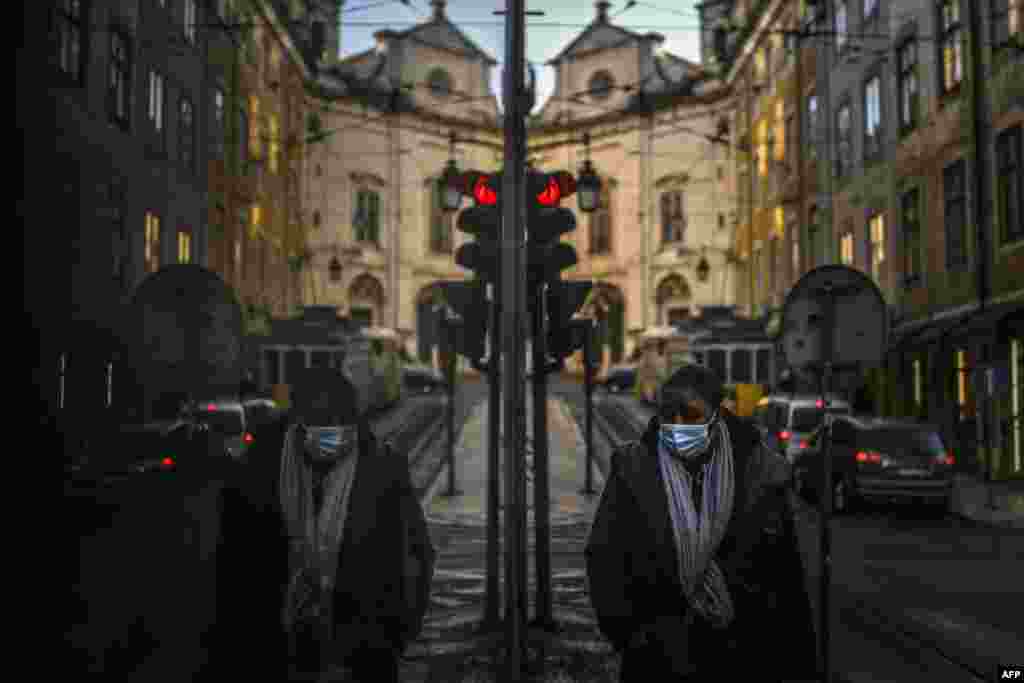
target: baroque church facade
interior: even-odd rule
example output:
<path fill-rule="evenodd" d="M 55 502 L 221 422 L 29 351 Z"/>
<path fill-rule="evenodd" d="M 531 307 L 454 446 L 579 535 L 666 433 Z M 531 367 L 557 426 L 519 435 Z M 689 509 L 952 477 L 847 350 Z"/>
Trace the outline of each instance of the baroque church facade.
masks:
<path fill-rule="evenodd" d="M 734 305 L 739 282 L 732 248 L 737 215 L 728 143 L 719 136 L 730 105 L 728 91 L 695 64 L 659 49 L 665 38 L 657 33 L 638 34 L 610 22 L 607 2 L 596 2 L 594 21 L 547 64 L 557 72 L 554 93 L 528 121 L 528 154 L 538 171 L 567 170 L 575 174 L 588 156 L 603 184 L 602 208 L 589 215 L 577 212 L 577 230 L 563 237 L 579 254 L 579 265 L 563 274 L 565 278 L 591 280 L 596 284 L 583 312 L 598 318 L 604 366 L 630 358 L 646 332 L 686 320 L 705 306 Z M 374 48 L 333 63 L 319 72 L 311 108 L 326 137 L 311 150 L 305 169 L 305 214 L 312 224 L 303 279 L 304 304 L 330 306 L 368 325 L 394 329 L 410 355 L 428 364 L 437 358 L 439 281 L 472 277 L 453 262 L 456 249 L 470 237 L 456 230 L 457 215 L 442 212 L 438 181 L 448 159 L 454 158 L 460 170 L 498 171 L 502 164 L 501 110 L 489 83 L 497 61 L 478 47 L 447 18 L 444 0 L 432 0 L 432 19 L 404 31 L 378 31 Z M 697 266 L 703 259 L 709 267 L 703 279 Z M 578 211 L 573 197 L 563 205 Z"/>

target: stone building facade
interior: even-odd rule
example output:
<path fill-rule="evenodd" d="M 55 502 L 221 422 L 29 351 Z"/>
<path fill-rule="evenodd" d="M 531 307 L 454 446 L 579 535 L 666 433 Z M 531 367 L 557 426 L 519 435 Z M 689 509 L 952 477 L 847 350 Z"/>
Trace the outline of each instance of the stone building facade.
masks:
<path fill-rule="evenodd" d="M 732 303 L 736 284 L 731 215 L 734 205 L 726 146 L 713 143 L 723 111 L 729 106 L 728 94 L 697 65 L 657 50 L 664 38 L 657 34 L 636 34 L 610 22 L 607 2 L 598 2 L 593 22 L 550 62 L 557 72 L 555 92 L 529 123 L 528 150 L 536 169 L 577 171 L 587 153 L 604 184 L 604 207 L 590 216 L 578 213 L 578 230 L 562 238 L 575 247 L 580 261 L 565 277 L 594 280 L 596 285 L 586 310 L 599 318 L 606 364 L 628 358 L 645 328 L 684 320 L 695 306 Z M 440 298 L 436 282 L 470 275 L 454 264 L 454 252 L 468 237 L 454 228 L 458 217 L 441 212 L 436 182 L 452 153 L 461 170 L 495 171 L 501 167 L 503 142 L 498 103 L 489 86 L 495 62 L 448 20 L 443 0 L 434 0 L 432 19 L 403 32 L 380 31 L 375 49 L 349 57 L 320 75 L 318 85 L 324 129 L 336 132 L 310 152 L 306 169 L 306 209 L 312 217 L 309 266 L 303 273 L 305 303 L 334 305 L 357 319 L 398 330 L 410 354 L 429 362 L 438 343 L 433 308 Z M 708 261 L 710 275 L 705 283 L 695 275 L 701 259 Z M 576 209 L 574 198 L 564 205 Z"/>

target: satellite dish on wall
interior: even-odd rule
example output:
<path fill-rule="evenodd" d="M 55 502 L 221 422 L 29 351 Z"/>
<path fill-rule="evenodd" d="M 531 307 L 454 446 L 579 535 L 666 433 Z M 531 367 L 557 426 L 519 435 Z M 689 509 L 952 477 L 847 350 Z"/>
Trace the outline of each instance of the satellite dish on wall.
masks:
<path fill-rule="evenodd" d="M 888 316 L 884 298 L 875 283 L 861 271 L 843 265 L 828 265 L 811 270 L 800 279 L 787 296 L 783 309 L 782 336 L 783 353 L 789 366 L 802 373 L 817 373 L 829 362 L 836 372 L 883 365 L 888 338 Z"/>

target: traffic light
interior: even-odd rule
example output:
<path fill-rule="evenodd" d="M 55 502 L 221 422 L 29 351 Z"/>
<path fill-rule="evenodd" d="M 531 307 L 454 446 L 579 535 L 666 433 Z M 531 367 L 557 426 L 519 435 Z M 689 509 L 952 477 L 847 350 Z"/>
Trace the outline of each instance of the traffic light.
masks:
<path fill-rule="evenodd" d="M 575 266 L 578 261 L 577 255 L 573 246 L 559 241 L 562 235 L 573 231 L 576 227 L 575 215 L 571 210 L 559 206 L 560 201 L 576 193 L 576 182 L 572 175 L 563 171 L 548 174 L 532 171 L 527 176 L 528 197 L 527 214 L 527 245 L 528 291 L 535 292 L 543 283 L 557 281 L 562 270 Z"/>
<path fill-rule="evenodd" d="M 583 305 L 592 288 L 592 281 L 560 281 L 549 284 L 546 294 L 546 304 L 548 316 L 547 345 L 549 355 L 562 360 L 584 346 L 585 337 L 592 322 L 585 319 L 573 320 L 572 316 L 576 314 Z"/>
<path fill-rule="evenodd" d="M 499 201 L 500 175 L 488 175 L 473 170 L 460 175 L 458 179 L 462 193 L 474 198 L 475 206 L 466 209 L 458 216 L 457 229 L 473 236 L 477 240 L 463 245 L 456 251 L 455 260 L 457 265 L 475 272 L 478 278 L 486 282 L 496 282 L 499 253 L 499 244 L 501 229 L 501 206 Z"/>

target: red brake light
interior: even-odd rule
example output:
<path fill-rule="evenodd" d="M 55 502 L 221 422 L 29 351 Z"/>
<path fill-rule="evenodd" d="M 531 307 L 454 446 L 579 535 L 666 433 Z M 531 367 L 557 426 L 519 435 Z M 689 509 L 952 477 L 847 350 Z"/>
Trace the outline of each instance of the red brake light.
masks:
<path fill-rule="evenodd" d="M 799 443 L 799 448 L 804 449 L 808 447 L 808 442 L 805 440 L 801 440 Z"/>
<path fill-rule="evenodd" d="M 207 411 L 210 412 L 214 412 L 216 409 L 216 405 L 212 403 L 211 403 L 207 405 Z"/>
<path fill-rule="evenodd" d="M 937 464 L 945 465 L 950 466 L 954 464 L 955 460 L 952 454 L 947 452 L 941 452 L 936 455 L 935 459 Z"/>
<path fill-rule="evenodd" d="M 170 456 L 163 458 L 161 462 L 161 466 L 166 467 L 173 467 L 175 463 L 173 459 Z"/>
<path fill-rule="evenodd" d="M 497 202 L 497 193 L 488 185 L 489 176 L 484 175 L 480 175 L 476 180 L 473 190 L 473 194 L 474 198 L 479 205 L 495 205 Z"/>
<path fill-rule="evenodd" d="M 779 438 L 782 440 L 787 440 L 791 437 L 791 433 L 788 431 L 783 431 L 779 433 Z"/>
<path fill-rule="evenodd" d="M 881 463 L 881 454 L 873 451 L 861 451 L 856 454 L 856 461 L 859 463 L 870 463 L 877 464 Z"/>
<path fill-rule="evenodd" d="M 824 407 L 824 403 L 821 399 L 817 399 L 815 405 L 818 408 L 822 408 Z"/>
<path fill-rule="evenodd" d="M 253 435 L 250 433 L 246 433 L 243 438 L 246 444 L 247 443 L 252 443 L 254 439 Z"/>

